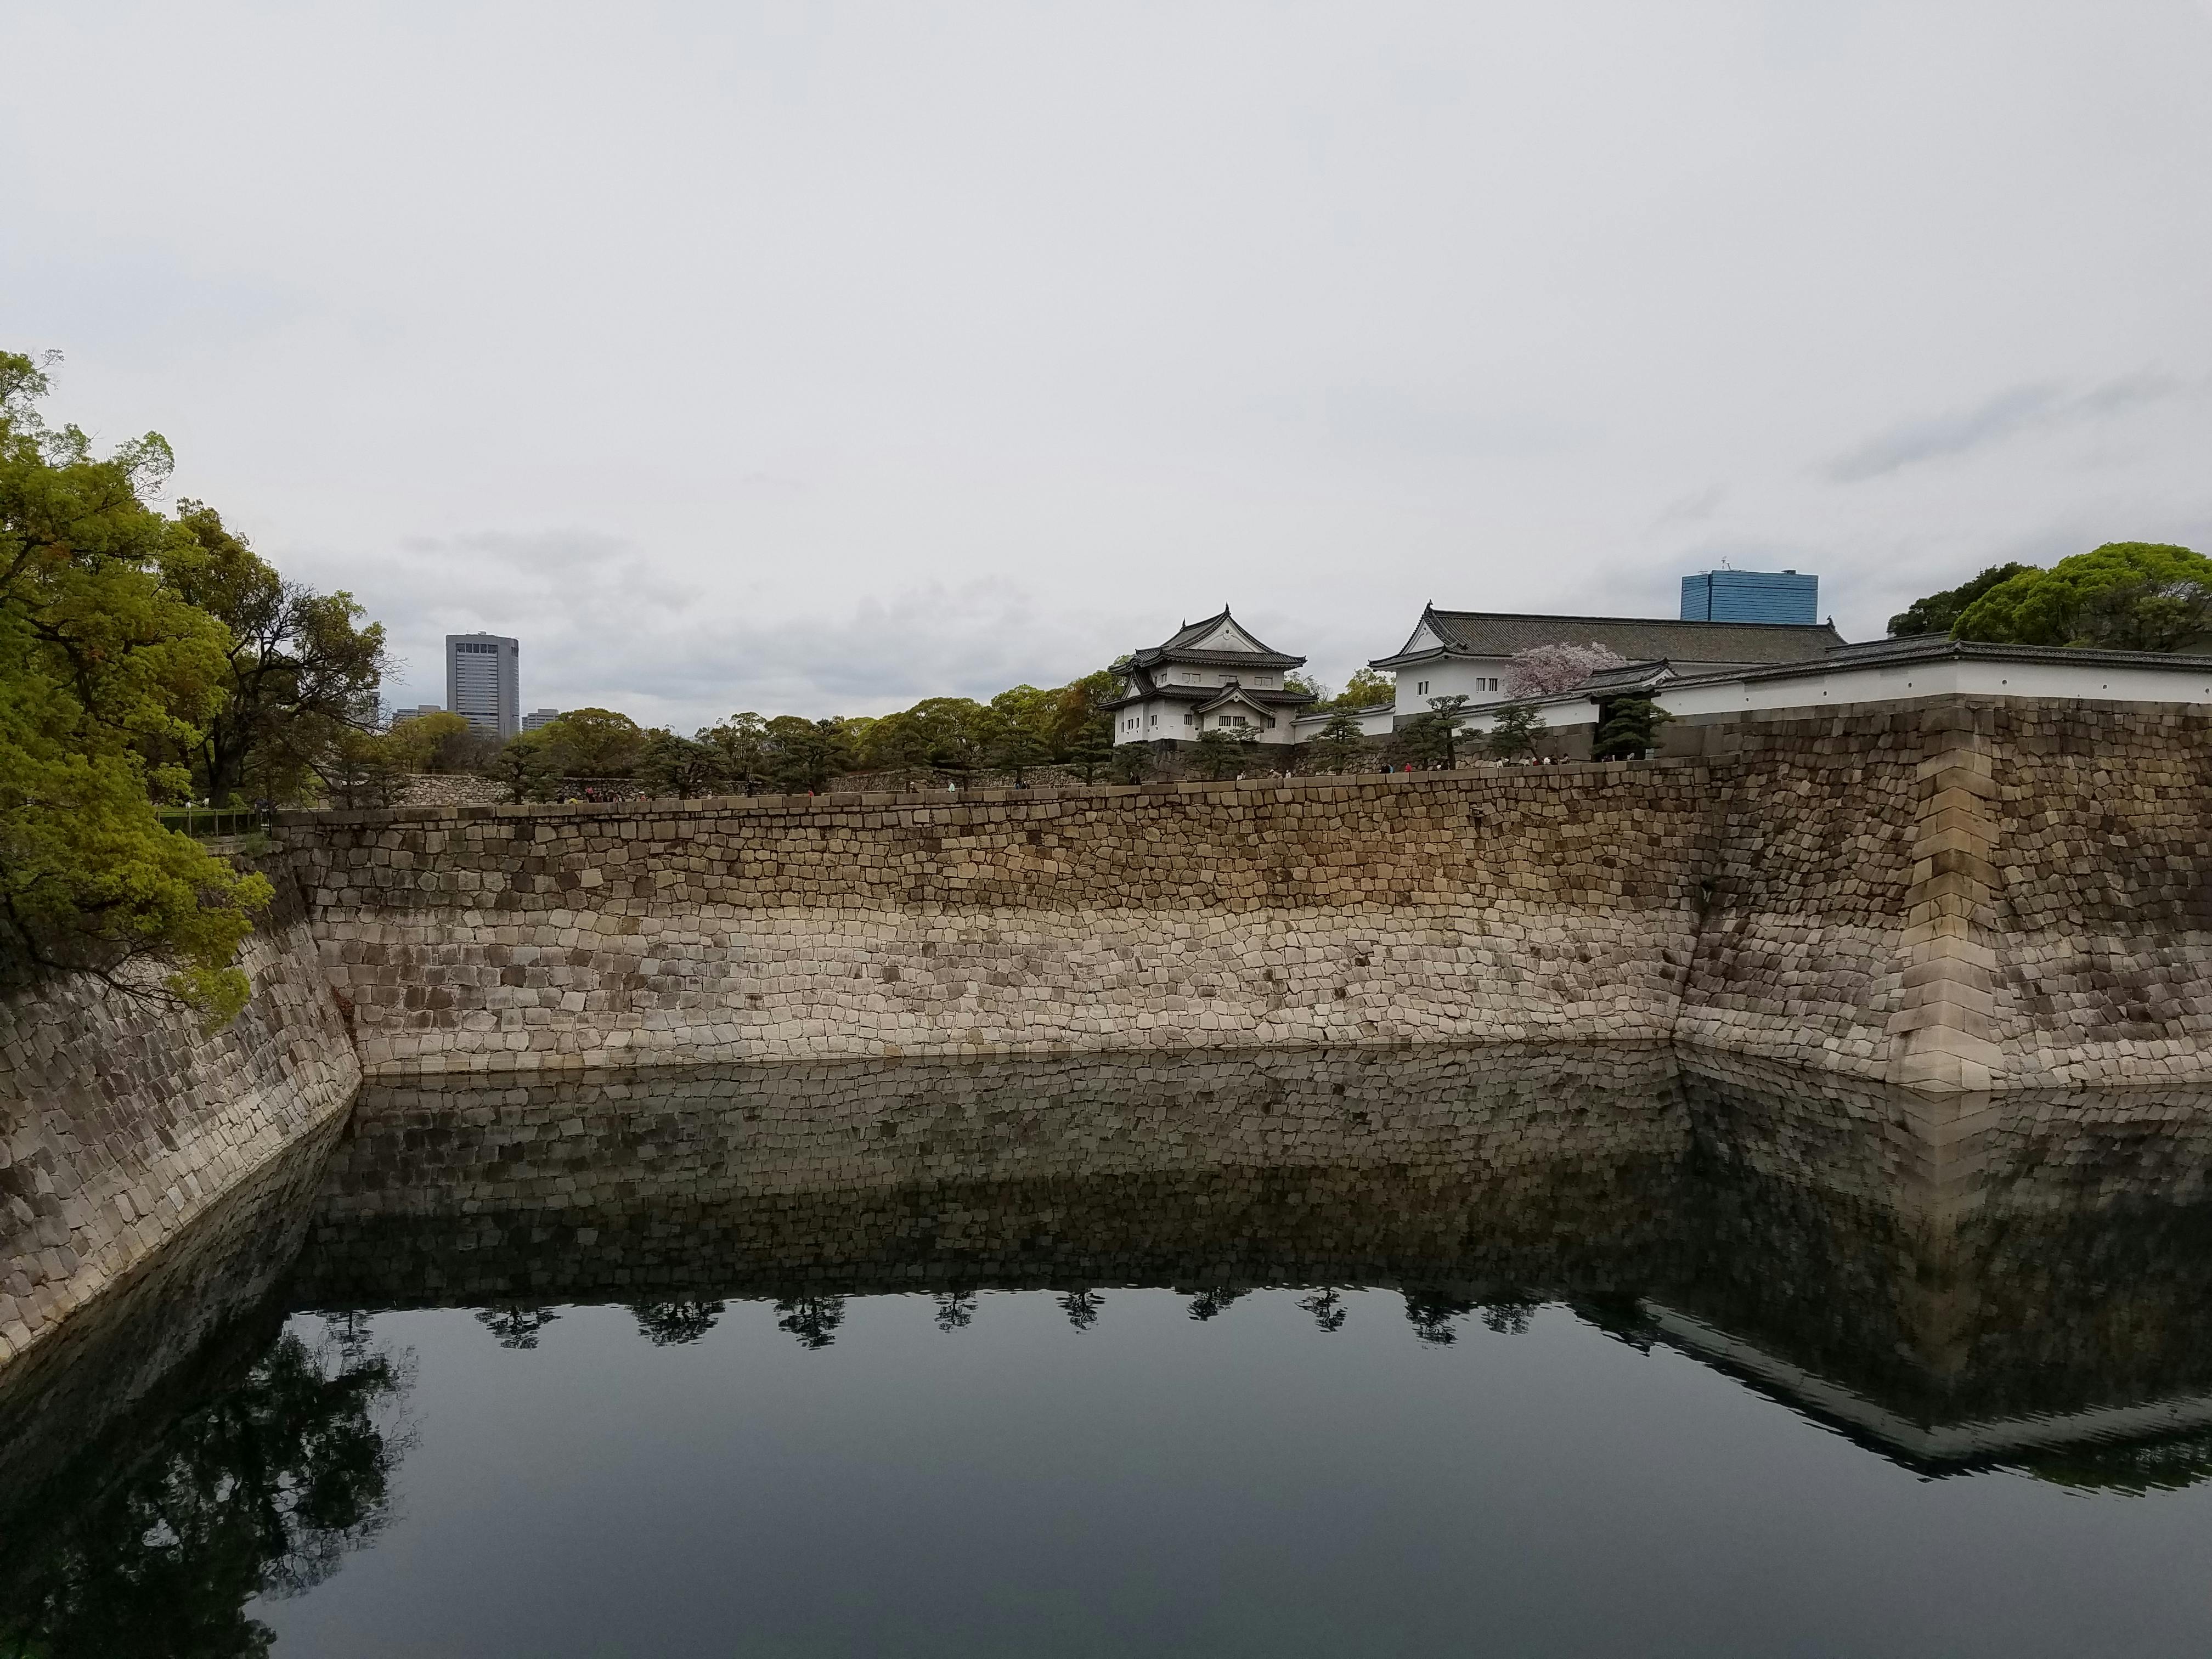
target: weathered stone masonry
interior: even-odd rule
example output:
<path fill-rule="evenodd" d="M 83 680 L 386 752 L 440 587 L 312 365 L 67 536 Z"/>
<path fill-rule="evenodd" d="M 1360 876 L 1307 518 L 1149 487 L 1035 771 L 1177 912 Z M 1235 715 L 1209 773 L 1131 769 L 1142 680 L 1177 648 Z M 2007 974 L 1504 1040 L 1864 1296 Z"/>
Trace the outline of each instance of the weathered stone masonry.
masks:
<path fill-rule="evenodd" d="M 300 819 L 283 831 L 309 891 L 326 964 L 371 1075 L 649 1062 L 1338 1043 L 1665 1038 L 1936 1089 L 2203 1077 L 2212 1020 L 2211 719 L 2175 707 L 1951 698 L 1698 723 L 1669 733 L 1680 761 L 985 796 L 942 804 L 871 797 L 399 812 Z"/>
<path fill-rule="evenodd" d="M 1949 698 L 1714 723 L 1670 735 L 1713 766 L 1719 825 L 1709 905 L 1674 1034 L 1689 1042 L 1940 1090 L 2205 1079 L 2212 1063 L 2212 712 L 2161 704 Z"/>
<path fill-rule="evenodd" d="M 323 977 L 295 882 L 274 866 L 277 903 L 242 956 L 255 990 L 245 1012 L 219 1032 L 206 1034 L 187 1012 L 77 982 L 58 982 L 39 995 L 0 999 L 0 1364 L 49 1332 L 73 1311 L 148 1261 L 234 1187 L 345 1109 L 360 1081 L 360 1068 Z"/>
<path fill-rule="evenodd" d="M 376 1074 L 525 1066 L 1396 1042 L 1665 1037 L 1696 928 L 1696 872 L 1709 859 L 1708 768 L 1697 763 L 1112 790 L 1026 799 L 1016 792 L 963 804 L 775 802 L 385 815 L 307 823 L 288 832 L 311 889 L 331 981 L 349 1005 L 365 1065 Z"/>
<path fill-rule="evenodd" d="M 1498 1042 L 1663 1041 L 1933 1090 L 2212 1079 L 2212 714 L 2177 706 L 1960 697 L 1678 724 L 1668 762 L 1039 793 L 1002 792 L 945 803 L 874 797 L 298 816 L 280 829 L 280 910 L 248 948 L 255 1000 L 233 1027 L 207 1037 L 183 1017 L 64 983 L 0 1005 L 0 1364 L 148 1258 L 216 1197 L 342 1110 L 360 1076 L 738 1060 Z"/>

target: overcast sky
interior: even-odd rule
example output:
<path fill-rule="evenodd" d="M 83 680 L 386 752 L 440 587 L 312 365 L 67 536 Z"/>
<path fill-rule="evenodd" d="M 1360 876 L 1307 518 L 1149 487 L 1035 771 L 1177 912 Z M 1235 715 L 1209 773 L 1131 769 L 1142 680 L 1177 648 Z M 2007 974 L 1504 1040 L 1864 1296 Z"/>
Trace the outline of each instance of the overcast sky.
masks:
<path fill-rule="evenodd" d="M 477 628 L 520 636 L 525 707 L 604 704 L 683 730 L 733 711 L 877 713 L 924 696 L 1062 682 L 1227 602 L 1271 645 L 1306 654 L 1329 683 L 1402 642 L 1422 606 L 1674 615 L 1680 575 L 1717 562 L 1819 572 L 1823 610 L 1857 639 L 1911 598 L 2005 557 L 2043 562 L 2110 539 L 2212 540 L 2212 0 L 1869 5 L 1110 3 L 805 5 L 36 6 L 0 0 L 0 343 L 65 354 L 52 410 L 110 440 L 157 428 L 180 455 L 173 495 L 209 499 L 289 574 L 353 591 L 392 630 L 407 673 L 395 702 L 442 701 L 441 635 Z"/>

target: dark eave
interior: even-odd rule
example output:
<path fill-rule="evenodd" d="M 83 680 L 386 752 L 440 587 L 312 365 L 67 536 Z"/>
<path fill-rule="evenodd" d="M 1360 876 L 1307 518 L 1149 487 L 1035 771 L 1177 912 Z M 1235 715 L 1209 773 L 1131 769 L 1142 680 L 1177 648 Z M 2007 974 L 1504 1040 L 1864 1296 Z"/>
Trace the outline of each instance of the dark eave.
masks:
<path fill-rule="evenodd" d="M 1950 660 L 2039 664 L 2074 667 L 2166 670 L 2212 677 L 2212 655 L 2081 647 L 2017 645 L 1955 641 L 1942 635 L 1843 647 L 1813 660 L 1683 677 L 1670 683 L 1669 690 L 1692 685 L 1797 678 L 1857 669 Z"/>

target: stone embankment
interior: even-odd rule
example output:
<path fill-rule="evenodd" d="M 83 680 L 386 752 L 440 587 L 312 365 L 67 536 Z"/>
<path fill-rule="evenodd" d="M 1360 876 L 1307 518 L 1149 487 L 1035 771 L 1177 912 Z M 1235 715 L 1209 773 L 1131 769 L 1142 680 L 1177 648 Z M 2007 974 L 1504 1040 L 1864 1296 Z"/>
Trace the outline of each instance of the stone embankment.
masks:
<path fill-rule="evenodd" d="M 314 816 L 278 830 L 308 890 L 326 965 L 371 1074 L 646 1063 L 1338 1043 L 1668 1039 L 1938 1090 L 2205 1077 L 2212 1026 L 2212 721 L 2172 707 L 1952 699 L 1701 724 L 1692 757 L 1675 761 L 925 799 L 862 796 Z"/>
<path fill-rule="evenodd" d="M 279 830 L 311 894 L 331 981 L 349 1006 L 365 1066 L 377 1074 L 520 1066 L 1432 1041 L 1665 1037 L 1696 931 L 1697 872 L 1709 860 L 1708 769 L 1697 763 L 1109 789 L 1040 798 L 1006 791 L 957 803 L 782 799 L 321 818 Z"/>
<path fill-rule="evenodd" d="M 243 953 L 254 994 L 237 1019 L 210 1035 L 189 1012 L 153 996 L 130 996 L 90 981 L 58 982 L 39 995 L 0 999 L 0 1364 L 153 1256 L 230 1189 L 345 1109 L 360 1081 L 361 1069 L 319 965 L 315 942 L 289 871 L 273 866 L 277 902 Z"/>
<path fill-rule="evenodd" d="M 288 905 L 251 946 L 254 1004 L 229 1030 L 205 1036 L 182 1014 L 65 984 L 0 1008 L 0 1362 L 149 1256 L 215 1197 L 342 1109 L 359 1078 L 739 1061 L 1502 1042 L 1660 1042 L 1934 1091 L 2212 1080 L 2212 715 L 2180 706 L 1954 696 L 1782 715 L 1708 717 L 1668 731 L 1678 760 L 1427 774 L 982 793 L 955 799 L 847 797 L 293 815 L 278 824 L 273 867 Z"/>

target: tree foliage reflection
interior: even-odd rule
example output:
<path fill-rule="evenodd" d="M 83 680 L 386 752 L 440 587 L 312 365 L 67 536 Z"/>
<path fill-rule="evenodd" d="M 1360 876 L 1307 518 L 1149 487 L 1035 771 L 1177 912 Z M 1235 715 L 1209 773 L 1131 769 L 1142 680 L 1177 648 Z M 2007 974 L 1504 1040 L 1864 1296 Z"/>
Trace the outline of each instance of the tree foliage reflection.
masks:
<path fill-rule="evenodd" d="M 280 1335 L 238 1384 L 177 1424 L 127 1480 L 55 1529 L 27 1565 L 8 1574 L 7 1605 L 0 1607 L 0 1657 L 22 1659 L 131 1654 L 216 1659 L 267 1653 L 274 1633 L 245 1613 L 252 1597 L 296 1595 L 332 1575 L 346 1553 L 368 1542 L 385 1526 L 394 1470 L 409 1439 L 392 1425 L 411 1377 L 406 1360 L 335 1328 L 312 1344 L 293 1328 Z"/>
<path fill-rule="evenodd" d="M 632 1310 L 641 1333 L 655 1346 L 678 1346 L 697 1341 L 713 1329 L 725 1309 L 725 1302 L 680 1299 L 635 1305 Z"/>
<path fill-rule="evenodd" d="M 543 1328 L 559 1318 L 558 1313 L 550 1309 L 512 1306 L 478 1310 L 473 1316 L 490 1331 L 501 1346 L 518 1350 L 536 1350 Z"/>
<path fill-rule="evenodd" d="M 1208 1321 L 1225 1311 L 1232 1304 L 1248 1293 L 1245 1290 L 1218 1285 L 1184 1294 L 1191 1294 L 1188 1316 L 1197 1321 Z"/>
<path fill-rule="evenodd" d="M 1314 1318 L 1318 1328 L 1324 1333 L 1334 1334 L 1342 1329 L 1349 1314 L 1337 1289 L 1330 1285 L 1316 1288 L 1300 1301 L 1298 1305 Z"/>
<path fill-rule="evenodd" d="M 1058 1297 L 1059 1304 L 1074 1328 L 1079 1332 L 1088 1331 L 1098 1322 L 1103 1305 L 1103 1297 L 1094 1290 L 1082 1289 L 1064 1293 Z"/>
<path fill-rule="evenodd" d="M 934 1322 L 939 1330 L 949 1333 L 965 1328 L 973 1322 L 979 1299 L 973 1291 L 945 1291 L 936 1293 Z"/>
<path fill-rule="evenodd" d="M 775 1304 L 778 1328 L 796 1338 L 803 1347 L 812 1350 L 826 1347 L 834 1340 L 834 1333 L 844 1318 L 844 1297 L 836 1296 L 781 1299 Z"/>

